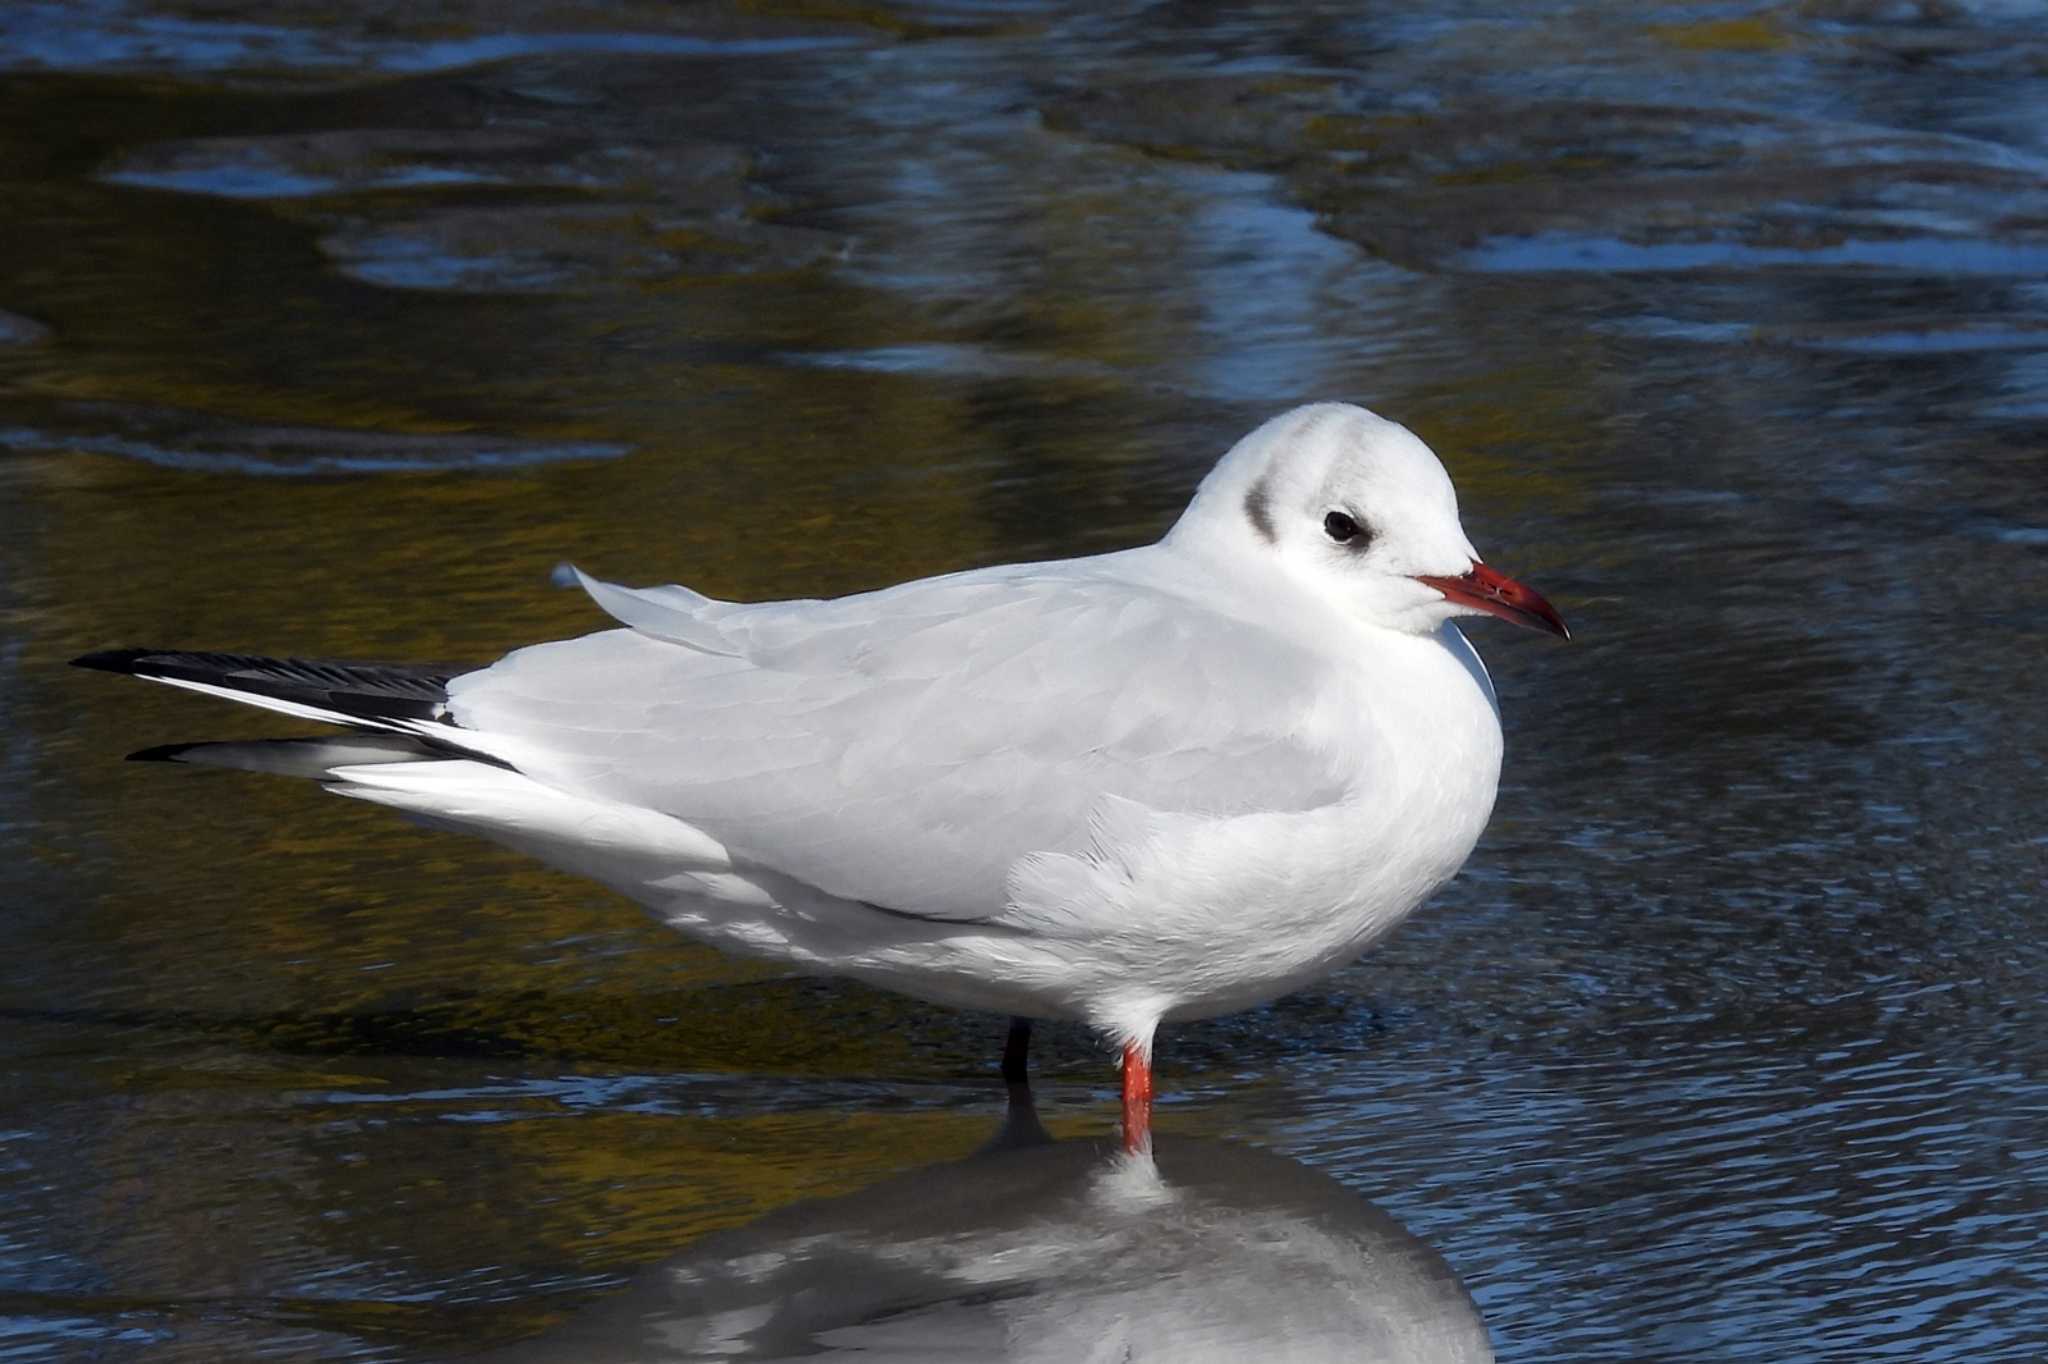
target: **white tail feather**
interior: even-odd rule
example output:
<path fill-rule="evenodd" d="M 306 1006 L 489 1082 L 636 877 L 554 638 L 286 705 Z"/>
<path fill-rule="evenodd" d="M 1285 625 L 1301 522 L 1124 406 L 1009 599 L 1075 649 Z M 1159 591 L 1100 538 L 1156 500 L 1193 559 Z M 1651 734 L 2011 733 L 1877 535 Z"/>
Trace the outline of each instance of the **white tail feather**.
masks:
<path fill-rule="evenodd" d="M 559 790 L 508 769 L 474 761 L 457 759 L 338 767 L 328 775 L 337 793 L 389 806 L 436 822 L 453 824 L 529 850 L 549 847 L 549 859 L 558 865 L 611 864 L 620 856 L 654 858 L 672 870 L 727 871 L 733 864 L 725 847 L 693 826 L 656 811 Z"/>

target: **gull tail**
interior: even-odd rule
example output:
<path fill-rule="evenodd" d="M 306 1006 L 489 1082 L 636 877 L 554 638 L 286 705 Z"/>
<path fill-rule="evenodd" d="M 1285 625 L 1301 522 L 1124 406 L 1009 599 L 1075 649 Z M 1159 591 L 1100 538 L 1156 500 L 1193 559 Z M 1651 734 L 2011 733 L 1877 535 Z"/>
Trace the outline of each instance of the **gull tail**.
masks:
<path fill-rule="evenodd" d="M 446 715 L 447 683 L 463 670 L 442 667 L 321 661 L 180 650 L 118 649 L 91 653 L 72 660 L 75 666 L 135 676 L 210 695 L 219 696 L 300 718 L 344 726 L 355 733 L 329 738 L 167 745 L 130 754 L 134 760 L 181 762 L 325 779 L 338 767 L 458 757 L 503 763 L 471 741 Z"/>
<path fill-rule="evenodd" d="M 350 729 L 350 733 L 310 738 L 168 745 L 131 754 L 132 759 L 178 762 L 312 778 L 334 793 L 391 807 L 422 823 L 476 834 L 609 884 L 648 904 L 661 904 L 674 897 L 669 884 L 676 875 L 730 873 L 732 862 L 723 846 L 692 826 L 666 814 L 546 785 L 520 772 L 511 759 L 517 745 L 508 738 L 463 728 L 448 714 L 447 685 L 463 669 L 274 658 L 189 651 L 128 649 L 96 652 L 73 660 L 77 666 L 130 675 Z"/>

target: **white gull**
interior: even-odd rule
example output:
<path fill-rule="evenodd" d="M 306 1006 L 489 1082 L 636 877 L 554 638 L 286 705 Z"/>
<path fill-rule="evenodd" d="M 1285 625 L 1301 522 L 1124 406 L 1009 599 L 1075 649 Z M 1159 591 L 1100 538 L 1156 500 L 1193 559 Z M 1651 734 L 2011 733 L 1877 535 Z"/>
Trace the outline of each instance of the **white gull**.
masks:
<path fill-rule="evenodd" d="M 597 604 L 628 628 L 524 648 L 471 673 L 143 649 L 111 650 L 76 660 L 351 728 L 350 737 L 178 746 L 137 755 L 313 776 L 335 791 L 493 839 L 616 888 L 683 932 L 731 951 L 857 979 L 943 1004 L 1089 1023 L 1122 1048 L 1126 1145 L 1148 1144 L 1152 1040 L 1160 1022 L 1215 1016 L 1275 999 L 1352 960 L 1455 874 L 1494 805 L 1503 742 L 1489 676 L 1451 618 L 1485 613 L 1566 635 L 1562 619 L 1539 595 L 1484 565 L 1460 528 L 1453 486 L 1435 456 L 1405 428 L 1356 407 L 1323 403 L 1279 415 L 1239 442 L 1203 481 L 1187 511 L 1158 544 L 1088 558 L 976 569 L 838 599 L 745 604 L 716 601 L 679 586 L 634 590 L 578 576 Z"/>

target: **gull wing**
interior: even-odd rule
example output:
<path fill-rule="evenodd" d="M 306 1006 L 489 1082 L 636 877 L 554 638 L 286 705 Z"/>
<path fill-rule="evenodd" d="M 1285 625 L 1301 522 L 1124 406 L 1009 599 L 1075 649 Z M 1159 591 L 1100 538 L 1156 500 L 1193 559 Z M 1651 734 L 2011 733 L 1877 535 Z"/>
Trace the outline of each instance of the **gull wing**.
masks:
<path fill-rule="evenodd" d="M 719 840 L 740 862 L 780 871 L 839 897 L 918 917 L 972 921 L 1001 915 L 1011 866 L 1030 853 L 1087 851 L 1092 814 L 1118 798 L 1156 810 L 1215 816 L 1317 808 L 1340 798 L 1349 778 L 1304 732 L 1325 663 L 1251 623 L 1218 615 L 1187 598 L 1068 564 L 971 572 L 838 600 L 734 605 L 675 588 L 638 591 L 597 583 L 594 598 L 634 627 L 526 649 L 449 684 L 451 719 L 494 740 L 523 773 L 550 784 L 668 813 Z"/>

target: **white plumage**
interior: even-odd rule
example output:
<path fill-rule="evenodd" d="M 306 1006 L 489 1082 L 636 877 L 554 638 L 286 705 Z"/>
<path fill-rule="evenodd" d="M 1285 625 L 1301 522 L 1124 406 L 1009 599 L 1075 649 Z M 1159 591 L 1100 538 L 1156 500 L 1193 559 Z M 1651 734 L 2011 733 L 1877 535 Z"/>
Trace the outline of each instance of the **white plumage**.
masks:
<path fill-rule="evenodd" d="M 451 678 L 435 711 L 331 712 L 278 684 L 254 696 L 234 682 L 131 670 L 287 711 L 423 739 L 416 754 L 356 746 L 310 768 L 337 791 L 491 837 L 616 887 L 680 929 L 726 949 L 846 975 L 949 1004 L 1084 1021 L 1145 1052 L 1160 1020 L 1216 1015 L 1278 996 L 1349 960 L 1456 872 L 1482 830 L 1494 800 L 1502 740 L 1486 671 L 1449 618 L 1482 610 L 1564 632 L 1542 598 L 1478 566 L 1441 465 L 1407 430 L 1357 408 L 1322 404 L 1279 416 L 1240 442 L 1208 477 L 1183 517 L 1159 544 L 1097 557 L 975 570 L 836 600 L 735 605 L 672 586 L 637 591 L 583 578 L 586 591 L 625 628 L 518 650 L 491 666 Z"/>

